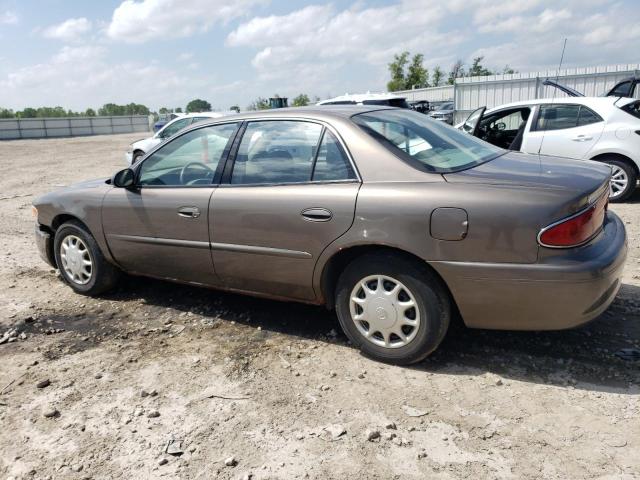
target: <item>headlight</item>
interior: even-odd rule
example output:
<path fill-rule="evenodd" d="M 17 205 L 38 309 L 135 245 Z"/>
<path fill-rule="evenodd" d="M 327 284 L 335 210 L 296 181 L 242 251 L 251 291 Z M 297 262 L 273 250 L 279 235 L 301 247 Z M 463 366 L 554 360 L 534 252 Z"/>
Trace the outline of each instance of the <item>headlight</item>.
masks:
<path fill-rule="evenodd" d="M 36 207 L 34 206 L 33 205 L 31 210 L 33 218 L 36 218 L 37 220 L 38 215 L 38 211 Z"/>

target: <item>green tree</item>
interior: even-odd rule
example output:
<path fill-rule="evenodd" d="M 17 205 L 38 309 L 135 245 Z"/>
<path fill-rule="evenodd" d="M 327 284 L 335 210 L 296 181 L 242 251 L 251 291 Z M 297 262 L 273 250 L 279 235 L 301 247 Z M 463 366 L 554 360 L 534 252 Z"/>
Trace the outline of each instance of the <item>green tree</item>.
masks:
<path fill-rule="evenodd" d="M 483 66 L 481 62 L 482 62 L 484 58 L 482 55 L 478 57 L 474 58 L 471 66 L 468 72 L 467 71 L 467 76 L 471 77 L 476 76 L 485 76 L 492 75 L 495 73 Z"/>
<path fill-rule="evenodd" d="M 183 111 L 181 107 L 176 107 L 174 110 L 175 113 L 182 113 Z"/>
<path fill-rule="evenodd" d="M 23 111 L 16 112 L 16 116 L 20 118 L 36 118 L 37 114 L 37 110 L 34 108 L 28 107 L 21 110 Z"/>
<path fill-rule="evenodd" d="M 98 114 L 102 116 L 114 116 L 137 115 L 148 115 L 150 111 L 145 105 L 132 103 L 125 105 L 120 105 L 109 103 L 104 105 L 98 110 Z"/>
<path fill-rule="evenodd" d="M 247 110 L 253 111 L 260 110 L 265 110 L 270 108 L 270 105 L 268 100 L 262 97 L 259 97 L 251 103 L 247 108 Z"/>
<path fill-rule="evenodd" d="M 88 108 L 85 112 L 84 116 L 92 117 L 96 116 L 96 113 L 94 109 L 90 108 Z"/>
<path fill-rule="evenodd" d="M 295 107 L 308 106 L 310 102 L 308 95 L 304 94 L 300 94 L 294 98 L 291 105 Z"/>
<path fill-rule="evenodd" d="M 187 104 L 186 109 L 187 113 L 211 111 L 212 108 L 210 103 L 204 100 L 200 99 L 194 99 Z"/>
<path fill-rule="evenodd" d="M 235 111 L 236 113 L 240 113 L 240 107 L 237 105 L 233 105 L 228 109 L 231 111 Z"/>
<path fill-rule="evenodd" d="M 518 73 L 517 71 L 512 68 L 508 65 L 505 65 L 502 72 L 504 74 L 513 74 Z"/>
<path fill-rule="evenodd" d="M 424 88 L 429 86 L 429 71 L 423 66 L 424 56 L 423 54 L 415 54 L 412 59 L 407 71 L 405 83 L 405 89 Z"/>
<path fill-rule="evenodd" d="M 163 115 L 169 113 L 169 111 L 167 107 L 162 107 L 160 108 L 158 113 Z"/>
<path fill-rule="evenodd" d="M 0 108 L 0 118 L 13 118 L 15 117 L 15 113 L 10 109 Z"/>
<path fill-rule="evenodd" d="M 387 90 L 391 92 L 406 89 L 406 83 L 405 68 L 409 60 L 409 51 L 405 51 L 399 54 L 395 54 L 392 62 L 387 65 L 390 73 L 391 79 L 387 84 Z"/>
<path fill-rule="evenodd" d="M 447 83 L 450 85 L 454 84 L 456 78 L 463 77 L 465 76 L 464 65 L 462 60 L 457 60 L 451 68 L 449 74 Z"/>
<path fill-rule="evenodd" d="M 440 66 L 436 66 L 433 71 L 432 78 L 432 86 L 439 86 L 443 80 L 444 74 Z"/>

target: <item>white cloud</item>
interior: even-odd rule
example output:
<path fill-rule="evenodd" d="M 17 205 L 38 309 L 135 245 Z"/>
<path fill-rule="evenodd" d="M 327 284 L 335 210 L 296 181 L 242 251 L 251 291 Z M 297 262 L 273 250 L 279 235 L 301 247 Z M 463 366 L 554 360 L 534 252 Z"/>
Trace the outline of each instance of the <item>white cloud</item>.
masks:
<path fill-rule="evenodd" d="M 194 56 L 194 54 L 189 52 L 186 52 L 179 55 L 178 58 L 181 61 L 186 61 L 191 60 Z"/>
<path fill-rule="evenodd" d="M 192 0 L 188 1 L 170 0 L 125 0 L 115 9 L 110 23 L 107 28 L 107 34 L 111 39 L 133 43 L 141 43 L 155 38 L 178 37 L 183 37 L 208 31 L 215 23 L 224 23 L 247 14 L 251 7 L 265 2 L 262 0 Z"/>
<path fill-rule="evenodd" d="M 86 18 L 83 17 L 79 18 L 71 18 L 59 24 L 48 27 L 43 30 L 43 37 L 68 41 L 76 40 L 91 29 L 92 23 Z"/>
<path fill-rule="evenodd" d="M 5 11 L 7 12 L 1 12 L 0 15 L 0 24 L 10 25 L 14 25 L 18 23 L 18 17 L 15 13 L 10 11 Z"/>
<path fill-rule="evenodd" d="M 96 108 L 107 102 L 122 103 L 134 102 L 145 104 L 152 108 L 172 102 L 185 105 L 188 99 L 181 97 L 195 95 L 209 88 L 209 79 L 179 72 L 154 62 L 130 62 L 112 63 L 108 61 L 105 48 L 100 46 L 88 45 L 84 46 L 66 46 L 50 57 L 48 61 L 13 70 L 0 79 L 0 89 L 12 108 L 23 108 L 30 105 L 62 105 L 66 108 L 83 110 L 89 107 Z"/>
<path fill-rule="evenodd" d="M 308 6 L 283 16 L 258 17 L 241 25 L 228 35 L 226 43 L 230 46 L 251 46 L 259 49 L 252 60 L 252 64 L 259 72 L 263 79 L 285 78 L 300 75 L 307 70 L 317 77 L 322 67 L 331 71 L 349 62 L 362 62 L 379 66 L 387 63 L 394 53 L 406 49 L 428 53 L 435 52 L 443 46 L 456 44 L 462 36 L 452 32 L 447 35 L 438 32 L 438 25 L 447 11 L 438 2 L 404 1 L 391 6 L 363 8 L 358 4 L 350 9 L 338 11 L 331 5 L 319 6 Z"/>

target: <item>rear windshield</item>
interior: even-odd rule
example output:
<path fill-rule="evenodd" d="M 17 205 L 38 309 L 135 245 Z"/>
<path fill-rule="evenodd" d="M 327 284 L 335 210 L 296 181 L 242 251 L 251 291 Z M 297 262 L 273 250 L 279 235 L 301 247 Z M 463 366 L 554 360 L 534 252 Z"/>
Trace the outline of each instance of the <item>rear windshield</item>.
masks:
<path fill-rule="evenodd" d="M 501 149 L 472 136 L 433 120 L 422 114 L 409 110 L 381 110 L 352 116 L 353 121 L 397 156 L 418 168 L 431 172 L 448 173 L 467 169 L 496 158 L 506 152 Z"/>
<path fill-rule="evenodd" d="M 361 103 L 364 105 L 373 105 L 390 106 L 400 108 L 410 108 L 405 98 L 398 98 L 400 99 L 395 99 L 373 100 L 365 100 Z"/>

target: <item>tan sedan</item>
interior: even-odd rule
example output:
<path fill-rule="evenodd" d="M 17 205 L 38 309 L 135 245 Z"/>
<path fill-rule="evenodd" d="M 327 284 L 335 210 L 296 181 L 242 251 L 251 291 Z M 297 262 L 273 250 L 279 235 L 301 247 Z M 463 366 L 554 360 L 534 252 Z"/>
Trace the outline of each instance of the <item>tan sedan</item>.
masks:
<path fill-rule="evenodd" d="M 123 272 L 335 308 L 346 335 L 368 355 L 387 362 L 410 363 L 424 358 L 438 346 L 447 330 L 452 313 L 458 311 L 468 327 L 535 330 L 574 327 L 597 316 L 608 307 L 618 291 L 626 250 L 626 235 L 622 222 L 606 208 L 610 168 L 597 163 L 536 156 L 505 151 L 412 111 L 388 108 L 334 106 L 249 113 L 201 123 L 182 131 L 112 178 L 87 182 L 48 194 L 34 201 L 37 217 L 36 235 L 43 258 L 60 269 L 63 279 L 78 293 L 97 296 L 113 287 Z"/>

